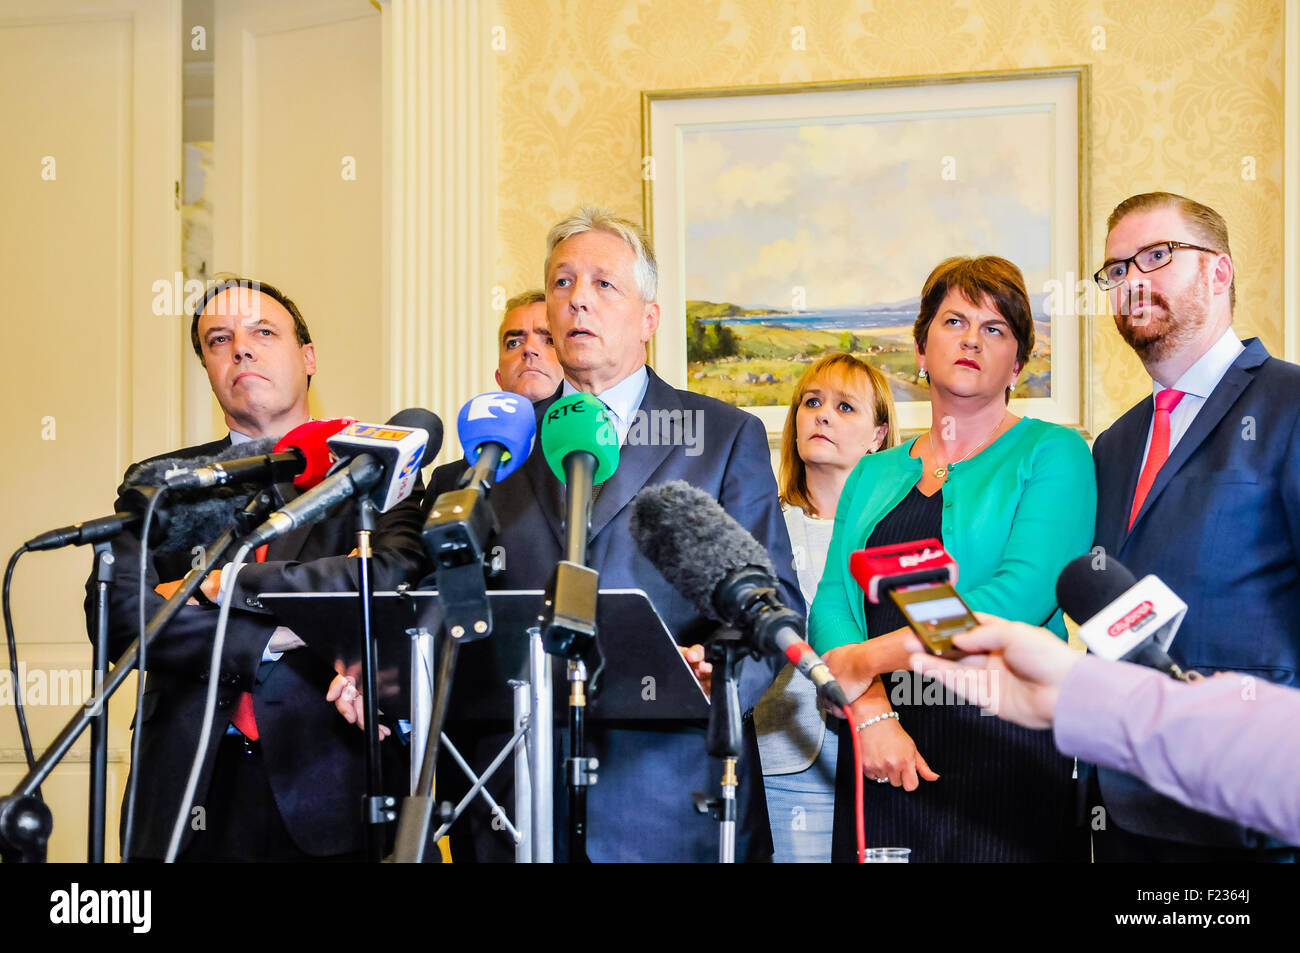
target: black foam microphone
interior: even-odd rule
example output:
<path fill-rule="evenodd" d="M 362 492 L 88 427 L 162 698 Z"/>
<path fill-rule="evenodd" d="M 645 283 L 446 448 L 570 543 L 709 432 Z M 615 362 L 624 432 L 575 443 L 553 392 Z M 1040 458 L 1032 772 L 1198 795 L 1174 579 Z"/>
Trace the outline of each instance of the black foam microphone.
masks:
<path fill-rule="evenodd" d="M 702 614 L 740 630 L 760 654 L 783 654 L 800 672 L 815 684 L 820 695 L 839 711 L 848 706 L 848 699 L 825 665 L 804 639 L 806 618 L 782 604 L 776 591 L 775 573 L 766 549 L 709 495 L 681 480 L 642 489 L 635 498 L 630 530 L 638 549 L 683 596 L 693 603 Z"/>
<path fill-rule="evenodd" d="M 173 486 L 173 481 L 183 474 L 189 474 L 202 469 L 211 469 L 236 461 L 242 463 L 246 460 L 265 458 L 271 454 L 277 441 L 273 438 L 267 437 L 233 444 L 216 454 L 193 457 L 162 457 L 132 466 L 125 475 L 124 486 Z M 232 482 L 241 483 L 246 481 L 241 479 Z M 254 482 L 252 477 L 247 482 Z"/>
<path fill-rule="evenodd" d="M 163 519 L 166 533 L 155 545 L 152 531 L 150 543 L 158 555 L 192 551 L 196 546 L 205 547 L 236 521 L 251 499 L 264 488 L 261 479 L 246 483 L 240 482 L 204 489 L 170 490 L 164 498 L 163 505 L 155 513 L 155 520 Z M 133 466 L 127 473 L 116 504 L 116 510 L 142 514 L 151 494 L 166 482 L 166 473 L 210 466 L 245 457 L 269 454 L 275 445 L 275 438 L 263 438 L 230 446 L 218 454 L 186 458 L 174 457 L 162 458 Z"/>
<path fill-rule="evenodd" d="M 1056 596 L 1061 609 L 1079 623 L 1079 637 L 1093 654 L 1110 661 L 1120 660 L 1151 667 L 1180 680 L 1190 677 L 1170 658 L 1167 651 L 1186 612 L 1187 605 L 1153 574 L 1136 581 L 1132 572 L 1118 561 L 1102 553 L 1080 555 L 1066 566 L 1057 579 Z"/>
<path fill-rule="evenodd" d="M 134 512 L 130 511 L 117 512 L 109 516 L 81 522 L 40 534 L 27 542 L 25 548 L 31 551 L 56 549 L 71 545 L 95 544 L 115 537 L 127 528 L 136 526 L 142 521 L 143 509 Z M 157 545 L 166 539 L 166 520 L 156 513 L 151 532 L 151 544 Z"/>

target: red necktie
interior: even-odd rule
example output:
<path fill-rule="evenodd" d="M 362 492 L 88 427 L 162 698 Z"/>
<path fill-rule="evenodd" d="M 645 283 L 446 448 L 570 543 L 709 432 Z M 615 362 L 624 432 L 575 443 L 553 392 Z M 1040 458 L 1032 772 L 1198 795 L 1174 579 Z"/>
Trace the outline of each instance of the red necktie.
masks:
<path fill-rule="evenodd" d="M 252 693 L 242 692 L 236 703 L 232 714 L 231 721 L 237 729 L 251 741 L 259 740 L 259 735 L 254 713 L 254 705 Z M 256 550 L 256 561 L 261 562 L 265 561 L 268 545 L 263 545 Z"/>
<path fill-rule="evenodd" d="M 1137 485 L 1128 526 L 1131 528 L 1152 486 L 1159 471 L 1168 458 L 1171 426 L 1171 413 L 1185 393 L 1171 388 L 1160 391 L 1155 398 L 1155 411 L 1149 451 Z"/>

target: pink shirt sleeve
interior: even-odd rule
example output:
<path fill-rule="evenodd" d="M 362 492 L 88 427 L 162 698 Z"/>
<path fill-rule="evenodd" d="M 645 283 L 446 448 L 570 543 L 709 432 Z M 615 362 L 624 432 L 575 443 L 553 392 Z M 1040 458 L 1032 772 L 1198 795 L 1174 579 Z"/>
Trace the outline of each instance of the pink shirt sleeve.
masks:
<path fill-rule="evenodd" d="M 1300 844 L 1300 691 L 1275 685 L 1251 675 L 1225 674 L 1193 684 L 1179 683 L 1152 669 L 1085 656 L 1076 664 L 1062 684 L 1054 722 L 1055 743 L 1064 754 L 1136 775 L 1158 791 L 1192 808 L 1238 821 L 1292 844 Z"/>

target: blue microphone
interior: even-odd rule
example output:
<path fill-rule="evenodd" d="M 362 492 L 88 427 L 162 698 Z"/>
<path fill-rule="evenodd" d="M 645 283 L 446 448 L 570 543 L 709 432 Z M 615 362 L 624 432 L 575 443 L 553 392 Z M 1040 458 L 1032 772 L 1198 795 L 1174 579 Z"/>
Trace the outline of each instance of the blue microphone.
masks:
<path fill-rule="evenodd" d="M 505 479 L 521 465 L 532 449 L 537 429 L 533 404 L 521 396 L 505 392 L 488 392 L 472 398 L 461 410 L 457 419 L 457 433 L 464 450 L 466 462 L 473 467 L 467 486 L 477 477 L 490 486 L 491 482 Z"/>
<path fill-rule="evenodd" d="M 536 434 L 535 410 L 531 402 L 521 396 L 504 392 L 488 392 L 472 398 L 461 410 L 457 419 L 457 434 L 470 467 L 461 478 L 458 488 L 439 495 L 430 508 L 423 531 L 424 544 L 437 568 L 444 569 L 481 563 L 489 538 L 497 529 L 495 517 L 486 498 L 493 484 L 515 472 L 532 451 Z"/>

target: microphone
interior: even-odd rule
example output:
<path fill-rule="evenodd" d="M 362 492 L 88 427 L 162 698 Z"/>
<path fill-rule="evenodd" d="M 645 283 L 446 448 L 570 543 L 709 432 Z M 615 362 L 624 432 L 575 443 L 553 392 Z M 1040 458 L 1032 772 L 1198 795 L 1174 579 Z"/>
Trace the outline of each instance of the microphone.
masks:
<path fill-rule="evenodd" d="M 282 483 L 292 480 L 299 489 L 307 489 L 320 482 L 333 462 L 325 440 L 355 421 L 349 417 L 330 420 L 309 421 L 295 428 L 275 442 L 270 452 L 248 453 L 251 446 L 261 447 L 266 440 L 253 441 L 249 444 L 236 444 L 209 463 L 196 465 L 191 459 L 186 466 L 170 468 L 164 475 L 164 484 L 171 489 L 206 488 L 226 485 L 236 482 Z"/>
<path fill-rule="evenodd" d="M 850 555 L 849 567 L 851 575 L 867 595 L 871 604 L 880 604 L 881 594 L 900 587 L 933 583 L 946 583 L 955 587 L 958 575 L 957 563 L 945 550 L 940 539 L 923 540 L 854 551 Z"/>
<path fill-rule="evenodd" d="M 490 392 L 472 398 L 460 411 L 457 421 L 457 434 L 470 468 L 462 478 L 460 488 L 440 494 L 434 502 L 423 530 L 424 543 L 436 566 L 446 568 L 481 563 L 488 540 L 496 529 L 496 519 L 485 498 L 494 482 L 505 479 L 523 463 L 533 448 L 536 432 L 535 412 L 532 403 L 517 395 L 503 392 Z"/>
<path fill-rule="evenodd" d="M 383 425 L 354 423 L 327 439 L 327 445 L 340 459 L 338 466 L 316 486 L 270 515 L 245 541 L 255 548 L 296 528 L 319 520 L 334 506 L 353 495 L 361 495 L 381 512 L 386 512 L 411 493 L 420 469 L 435 457 L 442 443 L 442 424 L 438 417 L 427 410 L 412 408 L 400 412 Z"/>
<path fill-rule="evenodd" d="M 642 489 L 636 496 L 629 529 L 641 554 L 704 615 L 735 628 L 752 639 L 751 646 L 762 654 L 782 654 L 817 687 L 818 693 L 839 712 L 849 705 L 847 697 L 826 666 L 803 638 L 807 620 L 781 603 L 776 592 L 775 574 L 766 549 L 709 495 L 681 480 Z"/>
<path fill-rule="evenodd" d="M 1153 574 L 1139 581 L 1117 560 L 1103 554 L 1085 554 L 1071 561 L 1059 575 L 1056 587 L 1057 600 L 1063 611 L 1080 623 L 1079 636 L 1091 652 L 1103 659 L 1127 661 L 1153 668 L 1180 680 L 1189 680 L 1189 676 L 1166 654 L 1186 613 L 1187 605 Z"/>
<path fill-rule="evenodd" d="M 611 477 L 619 463 L 619 438 L 604 404 L 591 394 L 578 392 L 553 402 L 542 417 L 540 438 L 546 462 L 558 480 L 566 486 L 566 537 L 565 558 L 558 562 L 546 590 L 541 621 L 547 652 L 573 660 L 585 660 L 595 642 L 598 573 L 586 565 L 589 529 L 594 485 Z"/>
<path fill-rule="evenodd" d="M 321 420 L 312 420 L 298 426 L 282 437 L 272 449 L 277 452 L 295 449 L 302 454 L 304 462 L 303 469 L 293 479 L 294 487 L 301 491 L 313 488 L 324 479 L 335 460 L 327 441 L 345 428 L 358 422 L 353 418 L 346 417 Z"/>
<path fill-rule="evenodd" d="M 521 396 L 504 392 L 488 392 L 471 399 L 460 411 L 457 422 L 457 434 L 463 448 L 466 460 L 473 469 L 469 485 L 503 480 L 521 466 L 533 448 L 537 428 L 533 404 Z"/>
<path fill-rule="evenodd" d="M 174 475 L 179 480 L 181 475 L 204 469 L 216 469 L 249 459 L 264 459 L 272 453 L 275 443 L 272 438 L 260 438 L 229 446 L 216 454 L 193 457 L 163 457 L 133 465 L 127 472 L 124 479 L 124 486 L 167 486 L 174 489 L 168 478 Z M 242 479 L 236 482 L 250 482 Z"/>
<path fill-rule="evenodd" d="M 545 459 L 557 479 L 566 486 L 567 559 L 585 565 L 593 485 L 607 480 L 616 471 L 619 460 L 619 440 L 604 404 L 590 394 L 578 392 L 555 401 L 543 416 L 540 436 Z"/>
<path fill-rule="evenodd" d="M 153 545 L 154 533 L 150 533 L 151 548 L 159 555 L 192 551 L 196 546 L 205 548 L 228 526 L 234 524 L 249 502 L 263 488 L 260 483 L 239 481 L 205 489 L 168 490 L 163 504 L 155 512 L 155 521 L 165 516 L 166 534 L 157 545 Z M 165 485 L 167 473 L 194 469 L 252 456 L 265 456 L 273 451 L 274 441 L 269 437 L 230 446 L 217 454 L 194 457 L 166 457 L 134 465 L 126 474 L 114 509 L 142 514 L 150 497 Z"/>
<path fill-rule="evenodd" d="M 23 545 L 29 551 L 50 550 L 72 545 L 96 544 L 114 537 L 123 531 L 140 523 L 143 516 L 143 509 L 139 511 L 120 511 L 109 516 L 81 522 L 40 534 Z M 157 544 L 167 536 L 166 519 L 161 512 L 156 512 L 153 526 L 151 530 L 151 544 Z"/>

